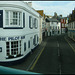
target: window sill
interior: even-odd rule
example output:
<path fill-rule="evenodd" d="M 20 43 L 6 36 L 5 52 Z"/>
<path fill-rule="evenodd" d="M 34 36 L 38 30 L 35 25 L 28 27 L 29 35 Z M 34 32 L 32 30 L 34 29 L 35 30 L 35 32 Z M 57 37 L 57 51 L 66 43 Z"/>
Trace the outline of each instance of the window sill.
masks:
<path fill-rule="evenodd" d="M 18 54 L 20 55 L 16 55 L 16 57 L 15 57 L 11 55 L 10 56 L 6 56 L 6 59 L 10 59 L 17 58 L 22 56 L 24 55 Z"/>

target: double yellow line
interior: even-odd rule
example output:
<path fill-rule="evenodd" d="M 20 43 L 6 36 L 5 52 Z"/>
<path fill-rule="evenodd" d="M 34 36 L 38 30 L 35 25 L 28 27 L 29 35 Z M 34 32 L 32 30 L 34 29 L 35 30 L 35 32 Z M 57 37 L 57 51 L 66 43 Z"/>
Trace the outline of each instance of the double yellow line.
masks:
<path fill-rule="evenodd" d="M 34 70 L 33 69 L 35 66 L 38 60 L 42 53 L 44 49 L 44 47 L 39 54 L 33 65 L 31 66 L 30 70 Z"/>
<path fill-rule="evenodd" d="M 67 41 L 69 45 L 75 53 L 75 50 L 66 38 L 64 37 L 66 41 Z"/>
<path fill-rule="evenodd" d="M 43 48 L 36 59 L 32 66 L 31 65 L 30 70 L 33 70 L 37 62 L 41 55 L 44 50 L 44 48 Z M 75 52 L 75 50 L 66 38 L 64 36 L 64 38 L 68 43 L 70 47 L 71 47 L 74 52 Z"/>

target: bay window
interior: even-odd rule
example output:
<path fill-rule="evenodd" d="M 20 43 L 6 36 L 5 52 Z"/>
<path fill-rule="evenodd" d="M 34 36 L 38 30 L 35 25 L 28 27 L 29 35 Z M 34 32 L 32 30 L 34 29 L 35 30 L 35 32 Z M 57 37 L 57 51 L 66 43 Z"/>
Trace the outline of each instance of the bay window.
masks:
<path fill-rule="evenodd" d="M 21 56 L 21 39 L 20 41 L 16 41 L 6 42 L 6 56 L 8 56 L 8 58 L 12 58 L 16 57 Z"/>

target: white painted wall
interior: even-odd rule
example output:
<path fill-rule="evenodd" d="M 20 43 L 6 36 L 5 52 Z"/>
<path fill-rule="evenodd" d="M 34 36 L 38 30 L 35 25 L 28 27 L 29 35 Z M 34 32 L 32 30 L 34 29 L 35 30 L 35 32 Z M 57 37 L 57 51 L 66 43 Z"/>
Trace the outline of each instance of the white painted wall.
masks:
<path fill-rule="evenodd" d="M 17 60 L 22 58 L 30 52 L 32 48 L 36 48 L 35 47 L 33 44 L 31 48 L 28 48 L 28 39 L 29 41 L 32 36 L 32 40 L 34 37 L 34 35 L 38 34 L 39 37 L 39 14 L 30 7 L 25 3 L 20 1 L 0 1 L 0 10 L 3 10 L 3 16 L 4 14 L 3 19 L 3 27 L 5 27 L 5 10 L 13 10 L 18 11 L 25 12 L 25 28 L 21 29 L 6 29 L 0 28 L 0 37 L 7 37 L 5 38 L 12 37 L 21 36 L 25 36 L 25 39 L 22 39 L 22 51 L 21 51 L 23 55 L 23 56 L 16 58 L 10 59 L 6 59 L 6 41 L 8 40 L 4 41 L 0 41 L 0 45 L 2 48 L 2 52 L 0 52 L 0 62 L 8 61 L 12 61 Z M 36 30 L 35 28 L 31 29 L 29 27 L 29 20 L 28 20 L 30 15 L 31 16 L 34 18 L 37 18 L 38 20 L 38 27 Z M 24 42 L 25 42 L 27 43 L 26 46 L 27 44 L 27 49 L 24 53 Z M 37 44 L 38 46 L 39 41 Z"/>

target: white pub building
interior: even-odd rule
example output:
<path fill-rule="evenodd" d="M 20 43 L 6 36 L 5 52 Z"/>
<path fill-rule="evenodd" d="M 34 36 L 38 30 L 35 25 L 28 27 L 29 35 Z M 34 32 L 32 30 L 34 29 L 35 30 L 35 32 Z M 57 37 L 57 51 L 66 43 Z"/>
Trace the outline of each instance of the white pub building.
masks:
<path fill-rule="evenodd" d="M 8 62 L 18 60 L 24 58 L 27 54 L 31 52 L 31 50 L 35 48 L 39 43 L 38 41 L 39 37 L 39 24 L 38 26 L 39 22 L 39 14 L 34 10 L 26 3 L 22 1 L 0 1 L 0 62 Z"/>

